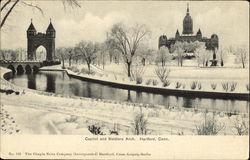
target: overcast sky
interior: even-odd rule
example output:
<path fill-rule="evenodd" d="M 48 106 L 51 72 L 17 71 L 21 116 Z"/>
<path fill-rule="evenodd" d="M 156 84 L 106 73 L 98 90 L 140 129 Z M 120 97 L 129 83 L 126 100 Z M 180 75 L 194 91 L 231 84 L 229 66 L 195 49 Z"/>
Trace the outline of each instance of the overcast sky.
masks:
<path fill-rule="evenodd" d="M 152 48 L 157 48 L 158 44 L 158 37 L 163 34 L 166 34 L 168 38 L 173 37 L 177 29 L 182 33 L 182 22 L 186 12 L 187 2 L 181 2 L 173 1 L 169 2 L 161 1 L 129 1 L 125 2 L 113 1 L 81 1 L 82 8 L 74 9 L 67 8 L 65 12 L 62 2 L 56 1 L 42 1 L 37 3 L 44 11 L 44 16 L 38 11 L 29 7 L 21 5 L 17 6 L 9 18 L 2 31 L 1 38 L 1 47 L 14 49 L 19 47 L 26 48 L 27 44 L 26 31 L 30 23 L 30 19 L 33 18 L 33 23 L 38 32 L 45 32 L 49 23 L 49 19 L 52 18 L 52 22 L 56 30 L 56 47 L 65 46 L 73 46 L 81 40 L 88 40 L 102 42 L 105 38 L 106 32 L 110 29 L 113 24 L 118 22 L 122 22 L 126 24 L 141 23 L 146 24 L 152 32 L 150 43 Z M 190 14 L 193 19 L 194 34 L 200 27 L 203 36 L 209 37 L 215 32 L 219 37 L 220 46 L 225 47 L 232 45 L 244 45 L 248 46 L 249 40 L 249 17 L 248 2 L 222 2 L 197 1 L 193 2 L 189 2 L 190 10 Z"/>

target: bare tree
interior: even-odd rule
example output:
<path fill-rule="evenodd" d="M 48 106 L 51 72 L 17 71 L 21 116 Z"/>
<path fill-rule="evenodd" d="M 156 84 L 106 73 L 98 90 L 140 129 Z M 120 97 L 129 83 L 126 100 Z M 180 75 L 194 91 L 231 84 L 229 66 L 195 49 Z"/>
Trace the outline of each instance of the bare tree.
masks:
<path fill-rule="evenodd" d="M 169 49 L 167 47 L 163 46 L 158 50 L 156 61 L 157 62 L 161 62 L 162 66 L 165 66 L 166 62 L 170 61 L 172 58 L 172 57 L 169 52 Z"/>
<path fill-rule="evenodd" d="M 0 28 L 1 30 L 6 21 L 9 17 L 10 15 L 13 11 L 18 5 L 19 4 L 31 7 L 32 8 L 34 8 L 41 12 L 42 16 L 44 13 L 44 12 L 42 8 L 40 8 L 37 2 L 40 2 L 37 0 L 28 1 L 20 0 L 7 0 L 3 1 L 1 0 L 1 12 L 0 10 L 1 17 L 0 24 Z M 79 0 L 61 0 L 64 6 L 65 9 L 67 7 L 65 6 L 76 7 L 81 7 L 78 1 Z"/>
<path fill-rule="evenodd" d="M 245 66 L 248 61 L 249 56 L 246 48 L 242 47 L 237 47 L 234 52 L 234 54 L 236 57 L 236 63 L 241 63 L 243 68 L 245 68 Z"/>
<path fill-rule="evenodd" d="M 184 53 L 183 44 L 178 42 L 174 45 L 176 46 L 176 50 L 175 51 L 177 55 L 177 58 L 178 66 L 182 66 L 181 67 L 183 66 Z"/>
<path fill-rule="evenodd" d="M 0 49 L 0 59 L 3 60 L 7 60 L 8 58 L 8 51 L 3 49 Z"/>
<path fill-rule="evenodd" d="M 224 66 L 225 65 L 225 61 L 227 61 L 228 55 L 228 50 L 224 48 L 220 47 L 223 48 L 218 50 L 218 54 L 221 66 Z"/>
<path fill-rule="evenodd" d="M 75 63 L 78 64 L 78 61 L 82 59 L 81 56 L 82 58 L 81 52 L 77 50 L 79 49 L 76 47 L 74 47 L 73 50 L 74 55 L 72 57 L 73 60 L 75 60 Z"/>
<path fill-rule="evenodd" d="M 18 48 L 14 51 L 17 52 L 18 56 L 18 60 L 24 60 L 25 58 L 26 56 L 27 58 L 27 53 L 25 49 L 23 48 Z"/>
<path fill-rule="evenodd" d="M 96 58 L 97 58 L 97 53 L 99 50 L 99 45 L 98 43 L 88 42 L 82 41 L 78 44 L 77 44 L 76 48 L 79 50 L 87 64 L 89 72 L 90 70 L 91 65 Z"/>
<path fill-rule="evenodd" d="M 68 48 L 66 48 L 66 55 L 69 62 L 69 66 L 71 66 L 71 63 L 74 56 L 75 55 L 74 48 L 70 47 Z"/>
<path fill-rule="evenodd" d="M 185 44 L 181 42 L 176 42 L 175 44 L 171 46 L 171 51 L 174 52 L 176 58 L 178 63 L 179 64 L 177 65 L 182 67 L 183 66 L 184 52 L 184 48 L 186 44 Z"/>
<path fill-rule="evenodd" d="M 67 56 L 66 55 L 67 51 L 66 53 L 66 48 L 62 47 L 61 48 L 57 48 L 55 52 L 56 54 L 56 58 L 60 59 L 62 62 L 62 66 L 63 64 L 62 68 L 64 69 L 65 67 L 65 60 Z"/>
<path fill-rule="evenodd" d="M 209 53 L 206 51 L 205 44 L 201 46 L 195 50 L 195 56 L 197 60 L 198 66 L 198 68 L 200 64 L 202 64 L 204 68 L 209 58 Z"/>
<path fill-rule="evenodd" d="M 146 64 L 147 63 L 152 64 L 150 63 L 155 62 L 155 55 L 154 50 L 148 47 L 149 46 L 145 44 L 141 44 L 138 49 L 137 54 L 138 55 L 136 55 L 139 60 L 139 64 L 140 62 L 144 67 Z"/>
<path fill-rule="evenodd" d="M 1 60 L 10 60 L 14 61 L 19 60 L 19 52 L 18 54 L 17 50 L 7 49 L 9 50 L 1 49 L 0 52 Z"/>
<path fill-rule="evenodd" d="M 99 64 L 101 63 L 102 65 L 103 70 L 104 68 L 104 67 L 109 55 L 108 54 L 108 47 L 106 43 L 101 43 L 99 47 L 100 47 L 98 58 Z"/>
<path fill-rule="evenodd" d="M 123 57 L 123 60 L 126 65 L 127 69 L 128 77 L 132 76 L 131 75 L 131 66 L 133 62 L 133 57 L 134 57 L 141 42 L 149 33 L 149 31 L 144 25 L 140 25 L 136 24 L 135 26 L 131 27 L 127 27 L 120 23 L 119 24 L 115 24 L 108 35 L 108 40 L 111 42 L 108 44 L 112 45 L 112 47 L 120 52 Z"/>
<path fill-rule="evenodd" d="M 11 51 L 10 54 L 11 60 L 16 61 L 18 60 L 18 56 L 19 57 L 17 52 L 13 50 L 9 50 Z"/>

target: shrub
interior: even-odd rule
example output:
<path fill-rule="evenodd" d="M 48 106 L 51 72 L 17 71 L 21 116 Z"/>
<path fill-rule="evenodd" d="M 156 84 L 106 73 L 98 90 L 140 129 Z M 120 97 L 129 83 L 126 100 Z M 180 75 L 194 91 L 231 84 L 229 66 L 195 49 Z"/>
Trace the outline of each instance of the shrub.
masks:
<path fill-rule="evenodd" d="M 170 85 L 170 80 L 169 82 L 168 78 L 170 71 L 170 69 L 168 69 L 165 67 L 157 67 L 155 70 L 155 72 L 156 74 L 163 84 L 164 87 Z"/>
<path fill-rule="evenodd" d="M 119 135 L 118 129 L 119 130 L 117 122 L 116 124 L 115 122 L 114 127 L 112 130 L 109 130 L 111 136 L 113 133 L 115 135 Z"/>
<path fill-rule="evenodd" d="M 202 87 L 201 83 L 198 83 L 198 88 L 200 91 Z"/>
<path fill-rule="evenodd" d="M 136 84 L 142 84 L 142 80 L 143 81 L 142 77 L 136 77 Z"/>
<path fill-rule="evenodd" d="M 222 85 L 223 90 L 227 92 L 229 88 L 229 83 L 227 82 L 223 82 Z"/>
<path fill-rule="evenodd" d="M 93 125 L 89 126 L 88 125 L 88 129 L 92 134 L 97 135 L 103 135 L 105 134 L 101 131 L 101 127 Z"/>
<path fill-rule="evenodd" d="M 119 135 L 118 131 L 112 130 L 110 130 L 110 135 L 114 134 L 115 135 Z"/>
<path fill-rule="evenodd" d="M 208 118 L 205 112 L 205 118 L 204 122 L 203 122 L 198 125 L 196 125 L 196 130 L 198 135 L 217 135 L 221 130 L 225 128 L 225 125 L 221 123 L 217 122 L 217 120 L 213 118 L 209 117 Z"/>
<path fill-rule="evenodd" d="M 193 81 L 190 86 L 191 89 L 196 89 L 197 85 L 197 82 L 195 81 Z"/>
<path fill-rule="evenodd" d="M 134 119 L 133 125 L 134 129 L 134 133 L 137 135 L 146 135 L 147 133 L 147 123 L 148 123 L 144 116 L 145 115 L 141 113 L 137 115 L 136 115 Z"/>
<path fill-rule="evenodd" d="M 88 69 L 82 68 L 81 71 L 81 73 L 86 74 L 94 75 L 95 73 L 95 72 L 91 70 L 89 71 Z"/>
<path fill-rule="evenodd" d="M 186 85 L 184 82 L 182 85 L 183 90 L 184 88 L 185 90 Z"/>
<path fill-rule="evenodd" d="M 158 81 L 154 79 L 153 79 L 152 83 L 154 86 L 158 85 Z"/>
<path fill-rule="evenodd" d="M 72 69 L 73 72 L 80 72 L 80 70 L 78 68 L 74 67 Z"/>
<path fill-rule="evenodd" d="M 237 82 L 231 82 L 230 85 L 230 89 L 231 91 L 235 91 L 235 90 L 237 86 Z"/>
<path fill-rule="evenodd" d="M 216 83 L 211 83 L 211 87 L 214 91 L 216 89 L 217 85 Z"/>
<path fill-rule="evenodd" d="M 237 135 L 248 135 L 249 129 L 249 123 L 246 119 L 245 121 L 243 118 L 241 120 L 237 119 L 233 124 L 233 128 L 234 132 L 236 132 Z"/>
<path fill-rule="evenodd" d="M 176 82 L 175 85 L 176 90 L 177 89 L 181 87 L 182 84 L 180 82 Z"/>
<path fill-rule="evenodd" d="M 68 117 L 66 120 L 66 122 L 76 122 L 77 118 L 77 116 L 71 115 L 69 119 Z"/>
<path fill-rule="evenodd" d="M 178 130 L 177 135 L 184 135 L 184 132 L 183 131 L 179 131 Z"/>
<path fill-rule="evenodd" d="M 66 68 L 69 70 L 72 70 L 72 66 L 70 66 Z"/>
<path fill-rule="evenodd" d="M 132 80 L 137 82 L 137 79 L 140 79 L 138 80 L 139 82 L 141 78 L 142 81 L 142 77 L 144 73 L 144 67 L 142 66 L 143 67 L 136 66 L 134 67 L 132 67 L 131 70 L 131 76 Z"/>
<path fill-rule="evenodd" d="M 165 80 L 167 81 L 163 82 L 163 87 L 166 87 L 170 85 L 171 83 L 169 80 Z"/>
<path fill-rule="evenodd" d="M 150 85 L 152 81 L 152 79 L 148 79 L 146 82 L 146 85 Z"/>

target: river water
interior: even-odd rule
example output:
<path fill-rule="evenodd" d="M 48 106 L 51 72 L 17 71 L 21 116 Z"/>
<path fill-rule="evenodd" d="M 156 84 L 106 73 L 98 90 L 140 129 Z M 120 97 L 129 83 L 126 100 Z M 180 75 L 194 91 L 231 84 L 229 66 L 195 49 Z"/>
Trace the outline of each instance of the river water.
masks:
<path fill-rule="evenodd" d="M 54 71 L 40 71 L 36 73 L 34 73 L 17 75 L 15 74 L 8 80 L 18 86 L 25 87 L 32 89 L 60 94 L 65 95 L 71 95 L 85 97 L 104 99 L 114 100 L 121 101 L 126 101 L 140 103 L 151 104 L 164 105 L 166 108 L 171 107 L 204 109 L 220 111 L 228 112 L 233 113 L 248 113 L 249 101 L 239 100 L 211 99 L 207 98 L 185 97 L 176 96 L 172 95 L 168 95 L 149 93 L 115 88 L 105 85 L 84 81 L 69 77 L 66 72 Z"/>

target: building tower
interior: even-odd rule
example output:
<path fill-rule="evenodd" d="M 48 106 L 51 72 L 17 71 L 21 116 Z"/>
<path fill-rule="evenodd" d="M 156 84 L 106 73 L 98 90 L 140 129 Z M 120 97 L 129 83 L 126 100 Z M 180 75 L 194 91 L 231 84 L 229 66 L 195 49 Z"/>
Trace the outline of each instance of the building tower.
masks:
<path fill-rule="evenodd" d="M 178 40 L 180 36 L 178 29 L 177 30 L 175 35 L 175 39 Z"/>
<path fill-rule="evenodd" d="M 196 35 L 197 39 L 200 40 L 202 39 L 202 34 L 200 29 L 199 29 Z"/>
<path fill-rule="evenodd" d="M 193 34 L 193 21 L 189 13 L 189 4 L 187 4 L 187 12 L 185 17 L 183 21 L 183 30 L 182 34 Z"/>
<path fill-rule="evenodd" d="M 50 21 L 50 23 L 46 31 L 46 35 L 48 44 L 48 48 L 47 52 L 51 53 L 52 54 L 48 55 L 47 59 L 49 60 L 53 60 L 55 57 L 55 39 L 56 31 L 53 26 L 51 22 L 51 18 Z"/>
<path fill-rule="evenodd" d="M 27 42 L 28 40 L 27 45 L 28 55 L 28 59 L 31 60 L 33 59 L 33 53 L 30 53 L 28 52 L 32 50 L 32 45 L 31 45 L 33 41 L 33 39 L 35 36 L 37 32 L 32 22 L 32 18 L 31 21 L 31 23 L 27 30 Z"/>

